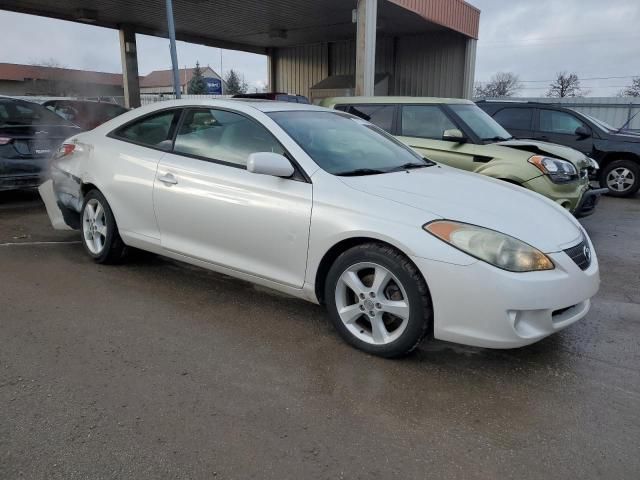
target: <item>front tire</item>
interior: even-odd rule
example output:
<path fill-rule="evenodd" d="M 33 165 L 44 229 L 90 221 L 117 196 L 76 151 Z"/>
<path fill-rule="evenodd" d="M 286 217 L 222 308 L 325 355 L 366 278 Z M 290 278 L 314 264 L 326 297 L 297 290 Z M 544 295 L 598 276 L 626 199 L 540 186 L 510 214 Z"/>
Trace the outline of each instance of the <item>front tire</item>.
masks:
<path fill-rule="evenodd" d="M 413 263 L 396 249 L 386 245 L 375 243 L 368 243 L 351 248 L 340 255 L 329 270 L 325 287 L 325 297 L 332 323 L 346 342 L 359 349 L 374 355 L 390 358 L 407 355 L 418 346 L 427 333 L 432 321 L 433 313 L 430 295 L 424 279 Z"/>
<path fill-rule="evenodd" d="M 609 189 L 609 195 L 615 197 L 627 197 L 635 194 L 640 188 L 640 164 L 631 160 L 624 159 L 614 161 L 608 164 L 603 170 L 600 179 L 601 187 Z"/>
<path fill-rule="evenodd" d="M 115 219 L 107 200 L 100 191 L 95 189 L 88 192 L 85 196 L 81 214 L 81 224 L 83 245 L 87 253 L 96 263 L 105 264 L 111 264 L 118 263 L 123 259 L 126 252 L 126 248 L 119 234 Z"/>

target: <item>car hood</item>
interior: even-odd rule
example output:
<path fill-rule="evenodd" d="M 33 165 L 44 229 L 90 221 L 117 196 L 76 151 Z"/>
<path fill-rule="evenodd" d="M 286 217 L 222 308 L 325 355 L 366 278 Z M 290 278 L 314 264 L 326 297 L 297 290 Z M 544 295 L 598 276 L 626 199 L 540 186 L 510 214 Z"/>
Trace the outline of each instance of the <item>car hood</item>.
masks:
<path fill-rule="evenodd" d="M 572 148 L 551 143 L 533 140 L 519 140 L 514 139 L 500 142 L 495 145 L 507 147 L 527 152 L 533 155 L 543 155 L 566 160 L 572 162 L 579 170 L 589 166 L 587 158 L 584 154 Z"/>
<path fill-rule="evenodd" d="M 469 223 L 499 231 L 519 239 L 547 253 L 561 251 L 577 243 L 582 234 L 576 220 L 558 205 L 542 196 L 518 186 L 479 175 L 439 165 L 439 166 L 394 173 L 354 177 L 341 177 L 342 181 L 351 188 L 425 211 L 436 217 Z"/>
<path fill-rule="evenodd" d="M 623 142 L 636 143 L 640 143 L 640 133 L 629 131 L 622 130 L 622 131 L 617 133 L 613 132 L 608 133 L 612 140 Z"/>

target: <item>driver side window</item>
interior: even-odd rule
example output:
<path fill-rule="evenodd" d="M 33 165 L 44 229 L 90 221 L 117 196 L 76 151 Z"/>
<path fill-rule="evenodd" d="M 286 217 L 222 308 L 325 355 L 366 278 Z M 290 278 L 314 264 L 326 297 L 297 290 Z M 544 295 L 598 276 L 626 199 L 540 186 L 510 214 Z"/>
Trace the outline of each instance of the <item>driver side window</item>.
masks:
<path fill-rule="evenodd" d="M 574 135 L 578 127 L 586 127 L 583 122 L 582 122 L 572 115 L 565 112 L 541 109 L 540 112 L 540 131 L 545 132 L 559 134 Z"/>
<path fill-rule="evenodd" d="M 174 153 L 187 155 L 219 162 L 242 168 L 246 167 L 249 155 L 258 152 L 271 152 L 283 155 L 286 151 L 273 136 L 262 126 L 256 122 L 240 114 L 222 110 L 204 108 L 202 109 L 192 109 L 186 112 L 181 126 L 176 137 L 174 148 Z"/>
<path fill-rule="evenodd" d="M 442 140 L 444 131 L 457 128 L 442 110 L 439 106 L 431 105 L 412 105 L 412 106 L 402 106 L 401 127 L 401 135 L 409 137 L 418 137 L 438 140 Z"/>

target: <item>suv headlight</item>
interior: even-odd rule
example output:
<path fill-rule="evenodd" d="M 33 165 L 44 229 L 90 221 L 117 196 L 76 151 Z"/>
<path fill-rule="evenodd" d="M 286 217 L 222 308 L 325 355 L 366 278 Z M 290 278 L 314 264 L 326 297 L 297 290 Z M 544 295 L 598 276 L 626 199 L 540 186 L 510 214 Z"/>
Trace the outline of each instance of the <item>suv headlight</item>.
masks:
<path fill-rule="evenodd" d="M 541 172 L 549 177 L 552 182 L 557 183 L 567 183 L 578 179 L 578 172 L 575 166 L 569 161 L 544 156 L 534 155 L 527 161 L 538 168 Z"/>
<path fill-rule="evenodd" d="M 553 262 L 543 253 L 537 249 L 511 236 L 486 228 L 460 222 L 448 220 L 436 220 L 423 226 L 424 230 L 460 250 L 478 259 L 486 262 L 501 269 L 513 272 L 524 272 L 550 270 L 555 268 Z"/>

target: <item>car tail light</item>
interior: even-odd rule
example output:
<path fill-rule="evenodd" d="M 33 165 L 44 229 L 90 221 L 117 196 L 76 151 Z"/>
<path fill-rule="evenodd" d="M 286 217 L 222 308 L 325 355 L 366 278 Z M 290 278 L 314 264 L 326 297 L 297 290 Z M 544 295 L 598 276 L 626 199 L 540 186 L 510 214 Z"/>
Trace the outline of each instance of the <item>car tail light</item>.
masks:
<path fill-rule="evenodd" d="M 12 142 L 14 139 L 10 137 L 0 137 L 0 145 L 6 145 Z"/>
<path fill-rule="evenodd" d="M 76 149 L 76 145 L 71 143 L 66 143 L 62 145 L 61 145 L 56 153 L 55 158 L 57 159 L 65 157 L 71 155 Z"/>

